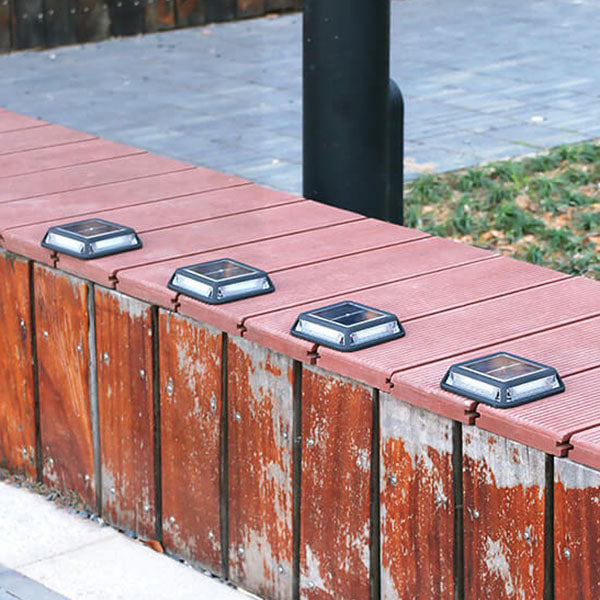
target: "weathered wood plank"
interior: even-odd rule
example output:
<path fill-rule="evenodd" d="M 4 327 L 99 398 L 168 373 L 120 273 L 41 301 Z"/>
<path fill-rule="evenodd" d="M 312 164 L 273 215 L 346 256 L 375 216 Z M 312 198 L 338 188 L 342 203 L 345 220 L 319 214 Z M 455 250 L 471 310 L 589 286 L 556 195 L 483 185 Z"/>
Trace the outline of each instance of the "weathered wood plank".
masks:
<path fill-rule="evenodd" d="M 555 533 L 555 600 L 595 600 L 600 597 L 600 472 L 565 459 L 555 459 L 554 513 Z"/>
<path fill-rule="evenodd" d="M 463 429 L 464 547 L 465 573 L 465 597 L 472 598 L 543 600 L 544 589 L 545 455 L 539 451 L 473 427 Z"/>
<path fill-rule="evenodd" d="M 73 15 L 70 9 L 70 3 L 63 0 L 44 0 L 44 21 L 46 46 L 55 46 L 74 43 L 76 39 L 73 24 Z"/>
<path fill-rule="evenodd" d="M 175 0 L 147 0 L 146 5 L 146 22 L 145 26 L 146 32 L 151 32 L 172 29 L 175 25 Z"/>
<path fill-rule="evenodd" d="M 29 279 L 29 261 L 0 249 L 0 336 L 2 351 L 0 355 L 0 445 L 0 466 L 15 472 L 25 473 L 32 478 L 36 476 L 36 438 L 33 366 L 31 303 Z"/>
<path fill-rule="evenodd" d="M 433 600 L 452 600 L 454 596 L 453 539 L 454 510 L 452 454 L 452 421 L 403 402 L 383 392 L 380 398 L 380 429 L 381 549 L 381 591 L 383 600 L 410 598 Z"/>
<path fill-rule="evenodd" d="M 236 12 L 237 0 L 206 0 L 205 11 L 206 22 L 217 22 L 233 20 L 236 16 Z"/>
<path fill-rule="evenodd" d="M 206 4 L 207 0 L 177 0 L 177 26 L 183 27 L 186 26 L 197 26 L 205 23 L 206 19 Z"/>
<path fill-rule="evenodd" d="M 293 510 L 293 419 L 294 373 L 293 362 L 290 358 L 237 337 L 230 337 L 228 345 L 229 463 L 229 493 L 230 579 L 256 594 L 273 599 L 292 600 Z"/>
<path fill-rule="evenodd" d="M 74 491 L 90 509 L 96 510 L 96 501 L 90 384 L 90 358 L 88 297 L 91 292 L 86 282 L 51 268 L 34 264 L 35 302 L 39 389 L 40 423 L 44 482 L 65 491 Z"/>
<path fill-rule="evenodd" d="M 116 527 L 133 531 L 142 537 L 154 539 L 156 515 L 154 461 L 153 350 L 152 310 L 150 305 L 105 288 L 95 287 L 96 316 L 96 345 L 98 361 L 98 396 L 102 486 L 102 512 L 105 519 Z"/>
<path fill-rule="evenodd" d="M 237 0 L 237 14 L 238 18 L 247 18 L 262 15 L 265 13 L 266 5 L 266 0 Z"/>
<path fill-rule="evenodd" d="M 12 17 L 13 27 L 13 43 L 14 47 L 20 49 L 36 47 L 41 47 L 45 45 L 44 17 L 44 9 L 43 0 L 13 0 L 13 13 Z"/>
<path fill-rule="evenodd" d="M 310 600 L 341 599 L 368 600 L 370 596 L 370 556 L 371 534 L 370 511 L 371 447 L 373 403 L 372 390 L 352 381 L 312 367 L 305 367 L 302 376 L 302 465 L 301 510 L 300 587 L 301 597 Z"/>
<path fill-rule="evenodd" d="M 159 321 L 161 416 L 163 542 L 167 551 L 192 563 L 208 569 L 216 574 L 221 574 L 220 489 L 221 468 L 220 464 L 221 426 L 223 415 L 221 362 L 223 339 L 220 332 L 169 311 L 159 310 Z"/>
<path fill-rule="evenodd" d="M 296 9 L 296 0 L 266 0 L 265 12 L 277 12 L 288 11 Z"/>
<path fill-rule="evenodd" d="M 10 50 L 11 46 L 11 10 L 12 2 L 9 0 L 0 0 L 0 52 Z"/>
<path fill-rule="evenodd" d="M 80 43 L 105 39 L 110 36 L 110 15 L 108 5 L 105 0 L 71 0 L 72 4 L 73 18 L 73 24 L 76 41 Z"/>
<path fill-rule="evenodd" d="M 145 32 L 145 11 L 142 0 L 110 0 L 109 6 L 112 35 L 118 36 L 133 35 Z"/>

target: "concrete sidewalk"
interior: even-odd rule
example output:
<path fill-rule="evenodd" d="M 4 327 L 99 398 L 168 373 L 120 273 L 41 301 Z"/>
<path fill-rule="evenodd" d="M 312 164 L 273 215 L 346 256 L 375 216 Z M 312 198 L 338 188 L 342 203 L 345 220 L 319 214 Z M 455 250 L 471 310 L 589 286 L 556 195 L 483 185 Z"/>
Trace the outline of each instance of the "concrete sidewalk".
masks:
<path fill-rule="evenodd" d="M 294 14 L 108 41 L 41 52 L 24 52 L 0 57 L 0 106 L 97 134 L 163 154 L 241 176 L 286 191 L 301 192 L 301 15 Z M 406 175 L 454 169 L 600 135 L 600 63 L 596 57 L 600 3 L 593 0 L 405 0 L 392 3 L 392 74 L 402 88 L 406 101 Z"/>
<path fill-rule="evenodd" d="M 0 600 L 153 600 L 248 600 L 249 596 L 232 588 L 177 561 L 160 554 L 110 528 L 69 513 L 43 497 L 24 489 L 20 489 L 0 481 Z"/>

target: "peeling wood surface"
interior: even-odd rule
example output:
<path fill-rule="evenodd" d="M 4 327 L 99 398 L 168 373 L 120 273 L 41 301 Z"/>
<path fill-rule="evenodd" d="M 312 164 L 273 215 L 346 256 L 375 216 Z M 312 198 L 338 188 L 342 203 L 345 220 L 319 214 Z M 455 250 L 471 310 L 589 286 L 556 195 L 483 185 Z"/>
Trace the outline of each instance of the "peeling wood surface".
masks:
<path fill-rule="evenodd" d="M 0 356 L 0 466 L 7 468 L 11 471 L 24 473 L 33 478 L 36 476 L 36 453 L 35 408 L 33 373 L 31 306 L 29 282 L 29 261 L 0 250 L 0 337 L 2 349 Z"/>
<path fill-rule="evenodd" d="M 292 598 L 293 508 L 292 484 L 293 424 L 293 362 L 290 358 L 236 337 L 230 337 L 228 345 L 229 458 L 229 487 L 230 579 L 253 592 L 269 598 L 287 600 Z"/>
<path fill-rule="evenodd" d="M 171 312 L 159 310 L 160 381 L 161 399 L 163 541 L 167 551 L 218 574 L 221 570 L 220 495 L 220 459 L 222 400 L 221 364 L 222 360 L 222 336 L 220 332 Z"/>
<path fill-rule="evenodd" d="M 454 511 L 452 455 L 452 421 L 429 412 L 409 405 L 382 392 L 380 414 L 380 453 L 381 465 L 380 478 L 381 500 L 381 587 L 383 600 L 417 599 L 430 600 L 450 600 L 454 599 L 453 568 L 453 535 Z"/>
<path fill-rule="evenodd" d="M 597 600 L 600 596 L 600 472 L 565 459 L 555 459 L 555 485 L 554 489 L 555 535 L 555 600 Z"/>
<path fill-rule="evenodd" d="M 463 432 L 464 546 L 465 572 L 465 596 L 470 599 L 488 598 L 495 600 L 543 600 L 544 579 L 545 455 L 541 452 L 473 427 L 464 427 Z"/>
<path fill-rule="evenodd" d="M 328 600 L 332 598 L 348 600 L 368 600 L 370 596 L 370 500 L 372 413 L 373 409 L 372 390 L 349 380 L 315 368 L 305 367 L 302 376 L 302 474 L 301 507 L 300 588 L 301 597 L 310 600 Z"/>
<path fill-rule="evenodd" d="M 95 510 L 94 458 L 92 436 L 92 422 L 90 396 L 90 358 L 89 337 L 88 286 L 84 281 L 47 267 L 35 264 L 34 271 L 37 351 L 38 357 L 40 420 L 44 482 L 50 486 L 77 493 L 90 509 Z"/>
<path fill-rule="evenodd" d="M 96 343 L 98 370 L 98 395 L 102 485 L 102 510 L 104 519 L 119 528 L 133 531 L 144 538 L 154 538 L 156 513 L 155 498 L 154 455 L 153 373 L 152 356 L 153 340 L 151 306 L 108 289 L 97 287 L 95 291 L 96 313 Z"/>

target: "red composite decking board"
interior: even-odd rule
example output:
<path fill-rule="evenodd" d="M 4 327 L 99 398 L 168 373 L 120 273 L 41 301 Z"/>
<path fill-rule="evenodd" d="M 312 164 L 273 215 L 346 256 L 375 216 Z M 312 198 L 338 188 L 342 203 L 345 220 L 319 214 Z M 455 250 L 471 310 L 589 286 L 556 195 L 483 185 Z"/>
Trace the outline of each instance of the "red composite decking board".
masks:
<path fill-rule="evenodd" d="M 44 482 L 52 487 L 77 494 L 90 510 L 96 511 L 96 500 L 90 381 L 89 301 L 88 296 L 92 293 L 86 282 L 41 265 L 34 265 L 35 304 L 39 391 L 40 428 Z"/>
<path fill-rule="evenodd" d="M 513 408 L 509 411 L 497 409 L 481 404 L 476 408 L 479 415 L 477 422 L 478 426 L 543 450 L 554 455 L 565 456 L 569 448 L 569 440 L 574 433 L 600 425 L 600 367 L 564 378 L 565 380 L 566 392 Z"/>
<path fill-rule="evenodd" d="M 466 599 L 516 600 L 522 598 L 529 600 L 544 600 L 544 587 L 545 455 L 539 451 L 473 427 L 464 427 L 463 433 L 464 582 Z"/>
<path fill-rule="evenodd" d="M 168 311 L 159 310 L 159 360 L 160 368 L 162 509 L 163 513 L 163 543 L 167 551 L 195 565 L 200 565 L 214 573 L 221 573 L 220 488 L 221 468 L 220 455 L 223 413 L 222 374 L 223 335 L 214 329 Z"/>
<path fill-rule="evenodd" d="M 37 455 L 36 438 L 33 357 L 31 338 L 33 331 L 29 278 L 30 264 L 26 259 L 0 251 L 0 314 L 2 349 L 0 353 L 0 380 L 2 384 L 2 390 L 0 406 L 0 466 L 13 472 L 24 473 L 33 479 L 36 475 L 36 459 Z"/>
<path fill-rule="evenodd" d="M 302 427 L 301 509 L 300 544 L 300 597 L 306 600 L 328 600 L 332 598 L 359 600 L 370 600 L 369 576 L 370 572 L 371 524 L 370 516 L 371 466 L 373 412 L 373 391 L 353 381 L 310 367 L 302 369 Z"/>
<path fill-rule="evenodd" d="M 0 133 L 17 131 L 19 130 L 23 130 L 48 126 L 49 124 L 43 121 L 22 115 L 17 114 L 6 111 L 2 111 L 0 114 Z"/>
<path fill-rule="evenodd" d="M 155 498 L 153 380 L 153 338 L 151 306 L 113 291 L 97 287 L 95 291 L 96 340 L 99 424 L 101 456 L 102 510 L 103 518 L 116 527 L 132 531 L 141 537 L 154 539 L 156 512 Z"/>
<path fill-rule="evenodd" d="M 594 427 L 594 428 L 578 433 L 572 436 L 569 442 L 573 447 L 569 454 L 569 456 L 572 460 L 586 464 L 600 470 L 600 427 Z"/>
<path fill-rule="evenodd" d="M 302 266 L 378 248 L 411 242 L 430 236 L 421 232 L 397 226 L 373 219 L 366 219 L 358 221 L 332 225 L 320 230 L 296 233 L 279 238 L 256 242 L 221 250 L 197 254 L 148 266 L 122 270 L 119 274 L 118 289 L 126 293 L 166 307 L 172 307 L 178 294 L 168 289 L 167 285 L 173 273 L 177 268 L 196 263 L 221 258 L 226 255 L 230 258 L 244 262 L 271 273 L 295 267 Z"/>
<path fill-rule="evenodd" d="M 260 596 L 280 600 L 291 600 L 293 575 L 293 471 L 292 467 L 293 445 L 294 366 L 292 359 L 231 335 L 228 340 L 228 372 L 229 516 L 229 579 Z"/>
<path fill-rule="evenodd" d="M 296 232 L 323 228 L 331 224 L 355 221 L 363 218 L 347 211 L 308 201 L 301 201 L 285 205 L 270 207 L 244 214 L 223 217 L 212 220 L 186 224 L 171 228 L 155 230 L 139 236 L 145 246 L 138 250 L 105 257 L 90 261 L 83 261 L 61 254 L 59 261 L 61 268 L 105 285 L 114 285 L 119 273 L 122 269 L 159 262 L 179 257 L 189 256 L 203 250 L 215 250 L 262 239 L 274 238 Z"/>
<path fill-rule="evenodd" d="M 144 204 L 151 210 L 151 203 L 189 195 L 200 194 L 214 190 L 250 184 L 243 179 L 200 168 L 148 176 L 141 179 L 105 184 L 90 188 L 50 194 L 0 205 L 0 233 L 26 226 L 68 219 L 75 220 L 100 211 Z"/>
<path fill-rule="evenodd" d="M 127 156 L 144 154 L 144 151 L 125 145 L 100 139 L 92 139 L 66 145 L 24 151 L 13 154 L 0 155 L 0 176 L 1 186 L 6 183 L 5 178 L 39 172 L 82 164 L 90 164 L 99 161 Z"/>
<path fill-rule="evenodd" d="M 30 129 L 0 133 L 0 156 L 13 153 L 22 152 L 43 148 L 74 144 L 88 140 L 94 140 L 95 136 L 63 127 L 58 125 L 49 125 L 42 127 L 37 127 Z"/>
<path fill-rule="evenodd" d="M 451 600 L 455 599 L 454 582 L 454 539 L 453 454 L 452 421 L 403 402 L 383 392 L 380 397 L 380 471 L 381 535 L 381 600 L 396 600 L 400 598 L 409 598 L 433 600 Z"/>
<path fill-rule="evenodd" d="M 554 495 L 554 522 L 555 600 L 596 600 L 600 595 L 600 473 L 596 471 L 565 459 L 555 459 Z"/>
<path fill-rule="evenodd" d="M 302 201 L 292 195 L 249 184 L 219 190 L 156 201 L 148 204 L 140 204 L 108 210 L 98 210 L 91 215 L 132 227 L 140 234 L 178 226 L 246 213 L 250 211 Z M 18 248 L 19 252 L 46 262 L 55 253 L 39 246 L 48 227 L 65 223 L 64 217 L 37 224 L 4 231 L 4 245 L 9 248 Z M 95 277 L 85 269 L 99 269 L 104 263 L 98 259 L 89 264 L 59 254 L 62 268 L 100 281 L 105 284 L 110 283 L 110 277 Z"/>
<path fill-rule="evenodd" d="M 158 174 L 193 169 L 190 165 L 169 159 L 143 153 L 139 155 L 110 159 L 87 165 L 80 165 L 7 178 L 0 188 L 0 203 L 11 202 L 18 200 L 60 192 L 86 188 L 121 181 L 138 179 Z"/>
<path fill-rule="evenodd" d="M 527 357 L 545 364 L 553 365 L 564 377 L 584 369 L 588 369 L 600 364 L 600 348 L 595 344 L 600 334 L 600 318 L 592 318 L 578 322 L 492 346 L 480 350 L 405 371 L 393 377 L 393 394 L 401 399 L 460 421 L 473 423 L 477 402 L 464 398 L 441 389 L 440 382 L 450 366 L 455 363 L 500 351 L 504 351 Z M 573 346 L 573 340 L 577 340 L 577 344 Z"/>

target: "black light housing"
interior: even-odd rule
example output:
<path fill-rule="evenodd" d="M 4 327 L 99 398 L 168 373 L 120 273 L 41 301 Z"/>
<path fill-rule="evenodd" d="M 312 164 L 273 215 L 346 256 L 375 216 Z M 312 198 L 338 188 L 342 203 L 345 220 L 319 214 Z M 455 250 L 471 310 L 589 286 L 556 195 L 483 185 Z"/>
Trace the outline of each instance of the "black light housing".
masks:
<path fill-rule="evenodd" d="M 292 327 L 291 334 L 297 337 L 314 342 L 344 352 L 355 351 L 405 336 L 405 332 L 397 316 L 391 313 L 372 308 L 353 301 L 344 301 L 332 305 L 306 312 L 300 314 Z"/>
<path fill-rule="evenodd" d="M 168 284 L 169 288 L 182 294 L 210 304 L 221 304 L 273 292 L 275 289 L 267 273 L 261 270 L 229 258 L 224 258 L 179 268 L 175 271 Z"/>
<path fill-rule="evenodd" d="M 87 260 L 141 248 L 142 244 L 134 229 L 99 218 L 92 218 L 84 220 L 57 226 L 50 227 L 41 243 L 42 247 L 57 251 L 78 258 Z"/>
<path fill-rule="evenodd" d="M 524 404 L 564 391 L 565 386 L 555 368 L 505 352 L 498 352 L 451 366 L 441 383 L 443 389 L 497 408 L 507 408 Z"/>

